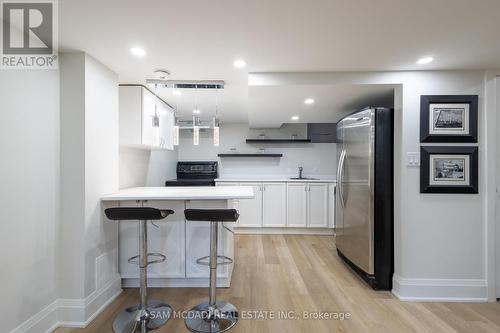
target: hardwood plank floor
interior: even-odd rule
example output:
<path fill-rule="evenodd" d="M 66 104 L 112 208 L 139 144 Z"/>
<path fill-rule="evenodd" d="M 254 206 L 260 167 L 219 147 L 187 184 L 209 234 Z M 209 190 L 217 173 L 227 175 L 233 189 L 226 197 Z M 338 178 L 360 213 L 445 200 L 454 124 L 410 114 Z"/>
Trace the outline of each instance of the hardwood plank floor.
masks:
<path fill-rule="evenodd" d="M 299 319 L 285 320 L 241 319 L 231 332 L 238 333 L 263 332 L 312 332 L 316 333 L 331 332 L 500 332 L 500 303 L 430 303 L 400 302 L 389 292 L 377 292 L 370 289 L 346 267 L 336 254 L 332 236 L 258 235 L 237 235 L 235 241 L 235 265 L 231 289 L 218 289 L 218 297 L 237 305 L 241 315 L 249 317 L 252 311 L 271 311 L 276 317 L 279 312 L 293 311 Z M 112 320 L 120 310 L 138 302 L 138 292 L 133 289 L 128 289 L 85 329 L 57 329 L 55 333 L 100 333 L 111 332 Z M 161 289 L 150 289 L 150 297 L 166 301 L 176 310 L 187 310 L 207 298 L 207 288 L 165 288 Z M 350 318 L 345 320 L 323 319 L 315 320 L 302 318 L 303 312 L 350 313 Z M 188 332 L 182 319 L 173 318 L 159 332 Z"/>

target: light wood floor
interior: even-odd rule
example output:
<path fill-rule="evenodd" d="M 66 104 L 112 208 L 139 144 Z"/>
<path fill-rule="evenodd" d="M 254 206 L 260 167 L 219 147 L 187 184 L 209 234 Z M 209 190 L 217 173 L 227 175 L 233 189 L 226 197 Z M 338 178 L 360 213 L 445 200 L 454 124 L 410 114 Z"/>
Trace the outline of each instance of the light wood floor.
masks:
<path fill-rule="evenodd" d="M 241 235 L 237 235 L 236 240 L 235 268 L 231 288 L 218 290 L 218 297 L 231 302 L 239 308 L 241 314 L 245 311 L 263 310 L 270 311 L 293 311 L 300 317 L 304 311 L 313 312 L 317 311 L 350 313 L 351 318 L 347 320 L 257 320 L 241 319 L 231 332 L 237 333 L 298 332 L 446 332 L 500 332 L 500 303 L 471 304 L 449 303 L 424 303 L 400 302 L 388 292 L 376 292 L 370 289 L 350 271 L 336 255 L 332 237 L 328 236 Z M 56 333 L 105 332 L 112 332 L 111 325 L 113 317 L 122 309 L 137 302 L 138 296 L 136 290 L 128 289 L 85 329 L 57 329 Z M 202 288 L 169 288 L 167 289 L 150 289 L 150 296 L 166 301 L 176 310 L 186 310 L 206 299 L 207 290 Z M 159 332 L 187 332 L 182 319 L 171 319 Z"/>

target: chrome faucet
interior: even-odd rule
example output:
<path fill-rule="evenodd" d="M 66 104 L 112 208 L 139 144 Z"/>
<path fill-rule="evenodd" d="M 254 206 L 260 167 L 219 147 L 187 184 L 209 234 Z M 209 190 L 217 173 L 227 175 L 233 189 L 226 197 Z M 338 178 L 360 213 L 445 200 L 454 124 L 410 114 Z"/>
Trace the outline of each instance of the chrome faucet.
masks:
<path fill-rule="evenodd" d="M 302 177 L 303 167 L 299 166 L 298 168 L 299 174 L 298 178 L 300 179 L 304 178 Z"/>

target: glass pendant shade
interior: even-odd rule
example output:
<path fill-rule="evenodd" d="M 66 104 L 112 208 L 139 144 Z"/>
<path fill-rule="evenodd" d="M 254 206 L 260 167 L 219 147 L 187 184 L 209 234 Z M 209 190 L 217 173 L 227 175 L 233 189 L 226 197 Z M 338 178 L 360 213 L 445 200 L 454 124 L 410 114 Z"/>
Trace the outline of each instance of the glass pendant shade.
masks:
<path fill-rule="evenodd" d="M 174 125 L 173 128 L 173 144 L 174 146 L 178 146 L 179 144 L 179 127 L 178 125 Z"/>
<path fill-rule="evenodd" d="M 220 130 L 219 126 L 214 126 L 213 129 L 213 145 L 215 146 L 219 146 L 220 140 Z"/>

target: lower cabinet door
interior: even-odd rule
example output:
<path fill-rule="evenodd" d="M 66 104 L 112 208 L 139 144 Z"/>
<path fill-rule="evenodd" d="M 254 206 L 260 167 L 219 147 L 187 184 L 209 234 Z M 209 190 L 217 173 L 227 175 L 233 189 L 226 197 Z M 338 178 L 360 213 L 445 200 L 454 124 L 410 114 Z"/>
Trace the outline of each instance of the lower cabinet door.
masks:
<path fill-rule="evenodd" d="M 263 203 L 262 207 L 263 215 L 263 227 L 286 227 L 286 213 L 287 209 L 286 198 L 286 183 L 263 183 Z"/>
<path fill-rule="evenodd" d="M 176 212 L 163 220 L 155 221 L 156 227 L 148 221 L 148 253 L 160 253 L 167 257 L 166 261 L 148 266 L 148 278 L 185 278 L 185 246 L 184 242 L 185 234 L 184 205 L 184 201 L 149 201 L 147 206 L 163 209 L 171 209 Z M 121 221 L 119 228 L 119 268 L 122 278 L 139 278 L 139 269 L 137 265 L 128 262 L 128 258 L 139 254 L 139 225 L 137 221 Z M 124 207 L 129 207 L 138 206 L 135 201 L 120 203 Z"/>
<path fill-rule="evenodd" d="M 307 184 L 303 183 L 287 183 L 287 227 L 307 227 Z"/>
<path fill-rule="evenodd" d="M 241 227 L 254 227 L 258 228 L 262 227 L 262 184 L 258 183 L 240 183 L 240 186 L 252 186 L 254 194 L 254 199 L 244 199 L 238 200 L 238 204 L 239 212 L 240 216 L 236 226 Z"/>
<path fill-rule="evenodd" d="M 328 207 L 329 203 L 328 198 L 328 184 L 322 183 L 310 183 L 308 186 L 308 227 L 313 227 L 324 228 L 328 227 Z"/>
<path fill-rule="evenodd" d="M 209 278 L 209 267 L 204 265 L 197 264 L 196 259 L 210 255 L 210 222 L 200 221 L 186 221 L 186 278 Z M 218 255 L 223 255 L 232 258 L 234 257 L 233 249 L 234 243 L 233 234 L 224 228 L 222 223 L 218 223 Z M 186 203 L 186 208 L 228 208 L 228 202 L 216 200 L 210 201 L 197 201 L 193 200 Z M 230 265 L 219 265 L 217 269 L 218 278 L 224 278 L 228 276 Z M 231 223 L 227 222 L 229 228 Z"/>

